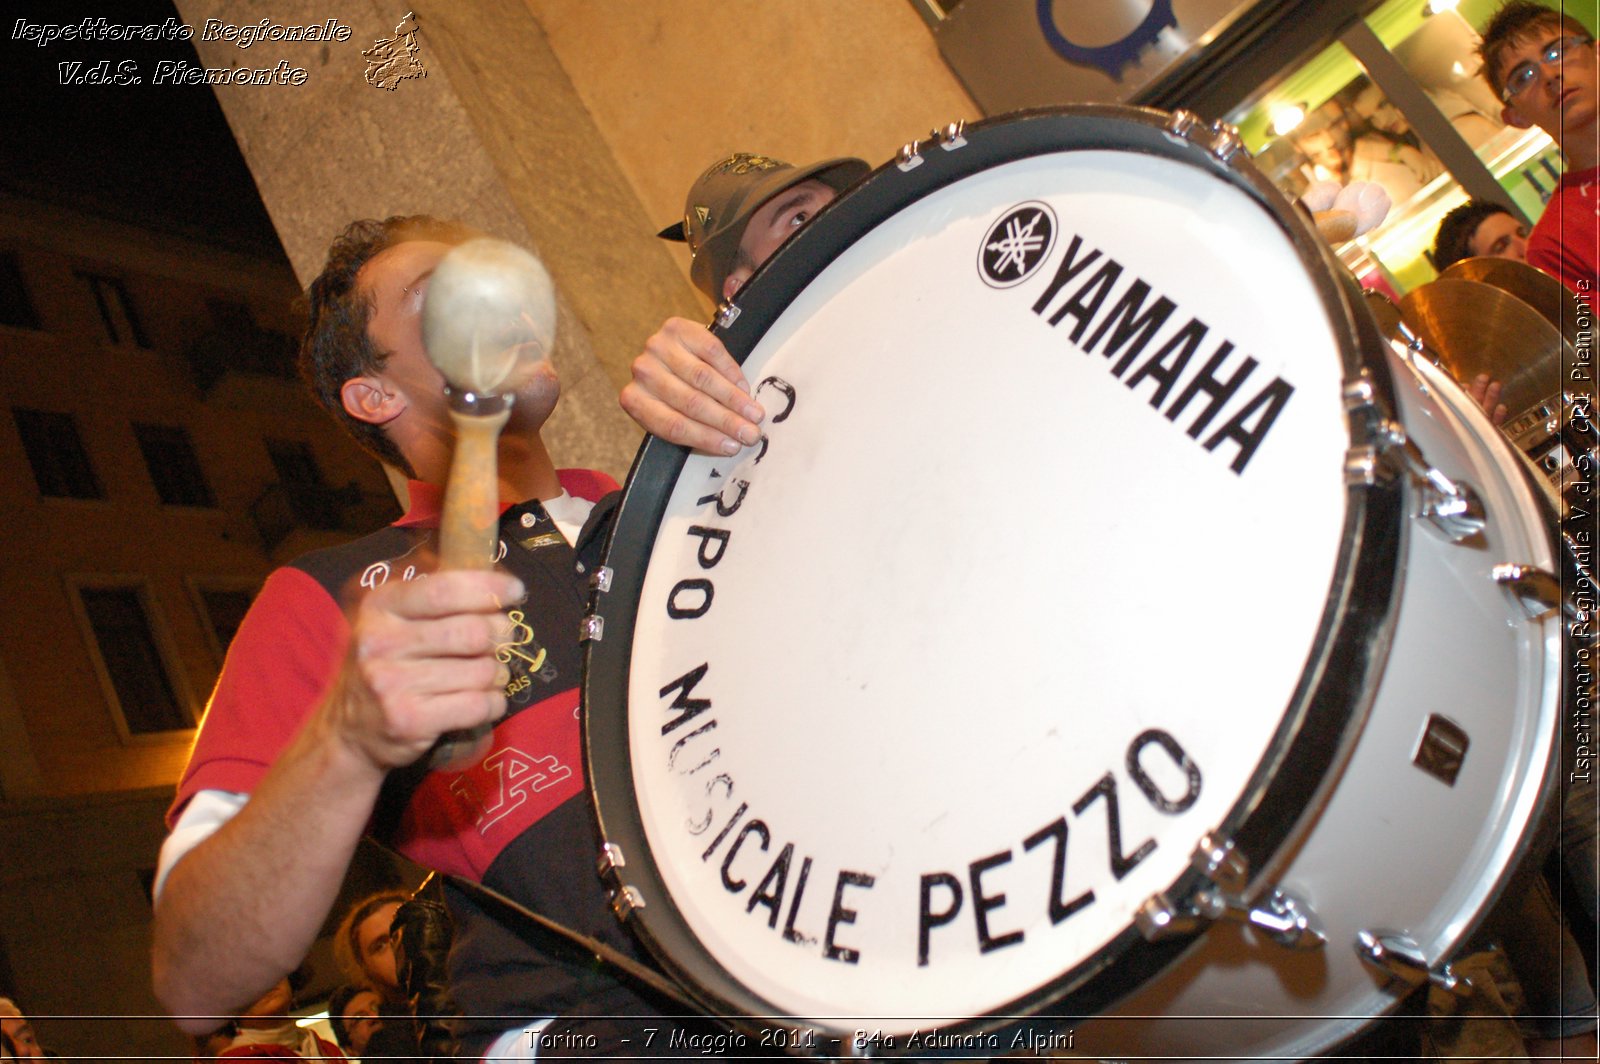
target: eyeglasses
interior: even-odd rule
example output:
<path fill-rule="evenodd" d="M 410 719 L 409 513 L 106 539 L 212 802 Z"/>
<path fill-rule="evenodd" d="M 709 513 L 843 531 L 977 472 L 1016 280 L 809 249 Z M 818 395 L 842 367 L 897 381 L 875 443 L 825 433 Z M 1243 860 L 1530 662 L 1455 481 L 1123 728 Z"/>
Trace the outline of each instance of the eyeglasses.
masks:
<path fill-rule="evenodd" d="M 1538 62 L 1526 62 L 1518 66 L 1507 74 L 1501 96 L 1507 102 L 1524 94 L 1538 79 L 1541 67 L 1556 66 L 1563 62 L 1570 52 L 1593 43 L 1590 39 L 1582 36 L 1567 36 L 1555 40 L 1546 45 L 1538 57 Z"/>

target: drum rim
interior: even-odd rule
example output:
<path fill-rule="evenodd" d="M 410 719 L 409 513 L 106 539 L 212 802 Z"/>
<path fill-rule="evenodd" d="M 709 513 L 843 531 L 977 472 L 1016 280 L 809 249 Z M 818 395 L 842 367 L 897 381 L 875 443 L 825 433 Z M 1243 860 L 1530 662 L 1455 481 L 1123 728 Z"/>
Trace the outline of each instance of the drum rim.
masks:
<path fill-rule="evenodd" d="M 712 329 L 741 364 L 791 302 L 843 251 L 896 214 L 939 189 L 1002 164 L 1042 155 L 1099 150 L 1151 154 L 1199 166 L 1246 193 L 1276 219 L 1321 298 L 1340 354 L 1344 381 L 1364 379 L 1372 389 L 1372 405 L 1352 408 L 1347 421 L 1352 445 L 1368 442 L 1397 406 L 1379 332 L 1352 279 L 1341 284 L 1338 264 L 1308 224 L 1255 168 L 1215 154 L 1173 132 L 1174 116 L 1162 111 L 1113 105 L 1080 105 L 1012 114 L 971 124 L 962 151 L 927 150 L 909 172 L 890 160 L 833 203 L 775 253 L 739 292 L 737 317 Z M 1370 712 L 1393 626 L 1405 543 L 1408 488 L 1404 478 L 1347 487 L 1343 535 L 1321 621 L 1301 676 L 1267 751 L 1221 827 L 1250 866 L 1250 891 L 1273 878 L 1326 802 Z M 689 451 L 648 436 L 633 463 L 606 546 L 605 563 L 612 571 L 610 591 L 597 593 L 591 609 L 605 618 L 605 638 L 586 645 L 583 680 L 583 745 L 591 809 L 603 844 L 622 841 L 627 867 L 608 876 L 613 889 L 646 882 L 649 908 L 632 910 L 625 921 L 654 957 L 715 1015 L 773 1019 L 779 1026 L 816 1031 L 744 987 L 693 937 L 658 877 L 635 798 L 626 712 L 634 628 L 643 575 L 666 506 Z M 936 1028 L 954 1033 L 1019 1031 L 1038 1024 L 1044 1008 L 1056 1009 L 1052 1021 L 1090 1016 L 1167 967 L 1204 932 L 1148 944 L 1130 924 L 1087 960 L 993 1012 Z M 1201 883 L 1201 873 L 1190 869 L 1167 892 L 1180 898 Z M 596 705 L 622 707 L 606 720 Z"/>

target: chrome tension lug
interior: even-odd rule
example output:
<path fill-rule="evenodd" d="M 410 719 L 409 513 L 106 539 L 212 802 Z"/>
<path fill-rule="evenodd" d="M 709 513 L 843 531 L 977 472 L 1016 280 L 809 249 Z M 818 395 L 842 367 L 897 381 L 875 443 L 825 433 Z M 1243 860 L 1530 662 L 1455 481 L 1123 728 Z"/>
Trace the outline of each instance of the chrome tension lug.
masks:
<path fill-rule="evenodd" d="M 1473 989 L 1470 979 L 1458 973 L 1448 964 L 1430 967 L 1418 944 L 1411 938 L 1398 932 L 1378 930 L 1363 930 L 1357 933 L 1354 947 L 1359 958 L 1372 969 L 1402 983 L 1410 989 L 1427 984 L 1461 998 L 1469 996 Z"/>
<path fill-rule="evenodd" d="M 1368 372 L 1363 369 L 1355 379 L 1346 382 L 1343 388 L 1343 396 L 1345 408 L 1348 413 L 1364 413 L 1373 410 L 1376 406 L 1375 390 Z"/>
<path fill-rule="evenodd" d="M 1242 896 L 1249 879 L 1249 862 L 1228 837 L 1210 832 L 1201 838 L 1191 856 L 1191 868 L 1208 880 L 1185 901 L 1175 903 L 1166 894 L 1154 894 L 1143 903 L 1135 915 L 1135 925 L 1146 941 L 1156 941 L 1191 933 L 1219 920 L 1247 924 L 1273 943 L 1292 950 L 1320 949 L 1327 941 L 1319 920 L 1308 904 L 1286 891 L 1272 889 L 1257 903 L 1246 902 Z"/>
<path fill-rule="evenodd" d="M 612 892 L 610 899 L 610 905 L 614 913 L 619 920 L 625 921 L 638 912 L 646 908 L 646 903 L 642 894 L 634 887 L 625 885 Z"/>
<path fill-rule="evenodd" d="M 1257 904 L 1253 905 L 1214 889 L 1206 889 L 1196 894 L 1196 906 L 1203 916 L 1213 920 L 1222 919 L 1248 924 L 1258 932 L 1281 947 L 1297 951 L 1320 949 L 1326 944 L 1326 936 L 1316 915 L 1307 904 L 1290 893 L 1276 889 L 1272 890 Z"/>
<path fill-rule="evenodd" d="M 1146 941 L 1155 942 L 1196 932 L 1204 927 L 1206 922 L 1200 915 L 1188 907 L 1176 904 L 1166 894 L 1155 894 L 1146 899 L 1135 913 L 1135 927 Z"/>
<path fill-rule="evenodd" d="M 602 845 L 597 864 L 598 871 L 601 877 L 608 878 L 627 865 L 621 848 L 614 844 L 607 842 Z"/>
<path fill-rule="evenodd" d="M 896 156 L 896 166 L 902 171 L 909 171 L 922 164 L 924 160 L 920 152 L 920 142 L 912 141 L 902 146 Z"/>
<path fill-rule="evenodd" d="M 1487 518 L 1485 506 L 1475 490 L 1464 482 L 1451 481 L 1436 470 L 1430 470 L 1423 479 L 1421 515 L 1452 543 L 1461 543 L 1480 535 L 1486 526 Z"/>
<path fill-rule="evenodd" d="M 1491 579 L 1505 590 L 1523 609 L 1529 619 L 1537 620 L 1553 610 L 1564 607 L 1564 599 L 1560 579 L 1553 574 L 1536 566 L 1505 563 L 1496 565 L 1491 570 Z"/>
<path fill-rule="evenodd" d="M 596 615 L 590 615 L 583 618 L 580 628 L 580 642 L 592 641 L 597 642 L 603 641 L 604 633 L 604 620 L 602 616 Z"/>
<path fill-rule="evenodd" d="M 1412 330 L 1403 319 L 1397 325 L 1397 330 L 1404 341 L 1404 346 L 1407 351 L 1416 356 L 1426 357 L 1426 346 L 1420 335 Z M 1429 358 L 1430 363 L 1435 361 Z"/>
<path fill-rule="evenodd" d="M 1233 841 L 1227 837 L 1210 831 L 1201 837 L 1191 855 L 1190 867 L 1205 877 L 1220 890 L 1233 895 L 1242 894 L 1247 885 L 1249 873 L 1248 859 L 1237 850 Z"/>
<path fill-rule="evenodd" d="M 1178 137 L 1190 140 L 1195 129 L 1201 125 L 1201 120 L 1196 113 L 1182 109 L 1172 111 L 1168 118 L 1167 125 L 1168 131 Z"/>
<path fill-rule="evenodd" d="M 948 124 L 941 129 L 932 130 L 930 135 L 944 151 L 953 151 L 963 147 L 968 143 L 964 135 L 965 120 L 958 120 Z"/>
<path fill-rule="evenodd" d="M 603 593 L 610 591 L 614 573 L 610 567 L 601 565 L 597 567 L 591 574 L 588 581 L 590 589 Z"/>
<path fill-rule="evenodd" d="M 1411 443 L 1403 425 L 1393 419 L 1381 419 L 1373 425 L 1373 432 L 1377 446 L 1385 453 L 1402 452 Z"/>
<path fill-rule="evenodd" d="M 742 312 L 738 306 L 730 302 L 722 302 L 718 307 L 715 318 L 715 325 L 725 329 L 731 327 L 736 321 Z"/>
<path fill-rule="evenodd" d="M 1486 508 L 1476 490 L 1466 482 L 1453 480 L 1429 464 L 1424 454 L 1408 436 L 1402 424 L 1392 419 L 1379 419 L 1370 426 L 1371 444 L 1351 447 L 1346 457 L 1345 478 L 1347 485 L 1371 486 L 1404 474 L 1419 491 L 1420 506 L 1416 516 L 1426 520 L 1433 529 L 1452 543 L 1464 543 L 1481 535 L 1487 524 Z M 1347 385 L 1346 392 L 1348 406 L 1351 387 Z"/>
<path fill-rule="evenodd" d="M 1247 160 L 1250 155 L 1237 128 L 1218 120 L 1210 125 L 1211 139 L 1209 149 L 1216 158 L 1225 163 L 1230 161 L 1235 155 L 1242 154 Z"/>
<path fill-rule="evenodd" d="M 1350 449 L 1347 453 L 1344 469 L 1344 478 L 1347 486 L 1360 486 L 1371 487 L 1381 483 L 1387 483 L 1393 479 L 1393 470 L 1381 460 L 1381 455 L 1377 448 L 1369 446 L 1357 446 Z"/>

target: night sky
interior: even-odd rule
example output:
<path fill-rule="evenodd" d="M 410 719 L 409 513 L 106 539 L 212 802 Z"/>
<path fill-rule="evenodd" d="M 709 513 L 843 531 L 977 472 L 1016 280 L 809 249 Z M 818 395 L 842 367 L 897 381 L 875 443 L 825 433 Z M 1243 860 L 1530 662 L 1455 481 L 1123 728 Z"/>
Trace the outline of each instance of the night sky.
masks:
<path fill-rule="evenodd" d="M 283 258 L 283 253 L 211 87 L 203 85 L 152 85 L 149 76 L 161 59 L 199 62 L 191 42 L 177 41 L 53 42 L 47 46 L 14 38 L 19 17 L 38 23 L 75 23 L 85 17 L 102 17 L 113 23 L 154 24 L 182 20 L 170 0 L 118 0 L 102 4 L 17 2 L 4 4 L 0 31 L 0 99 L 5 104 L 0 129 L 0 186 L 19 194 L 170 232 L 237 250 Z M 140 85 L 60 85 L 60 63 L 81 61 L 87 71 L 107 59 L 112 72 L 122 60 L 135 60 L 146 80 Z"/>

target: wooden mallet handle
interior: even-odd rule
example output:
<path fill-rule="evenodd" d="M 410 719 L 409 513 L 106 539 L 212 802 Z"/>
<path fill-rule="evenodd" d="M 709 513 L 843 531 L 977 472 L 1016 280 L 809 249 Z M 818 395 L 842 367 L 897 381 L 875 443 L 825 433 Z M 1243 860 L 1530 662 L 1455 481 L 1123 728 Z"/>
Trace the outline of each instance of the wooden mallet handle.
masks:
<path fill-rule="evenodd" d="M 503 241 L 481 238 L 461 244 L 446 254 L 432 274 L 422 316 L 423 341 L 429 357 L 444 378 L 456 440 L 442 508 L 439 547 L 441 569 L 489 569 L 497 560 L 499 514 L 498 439 L 508 419 L 516 390 L 550 350 L 555 330 L 556 308 L 552 282 L 539 260 L 526 251 Z M 467 732 L 453 732 L 441 737 L 432 755 L 434 765 L 445 764 L 473 747 L 490 728 L 486 726 Z"/>

